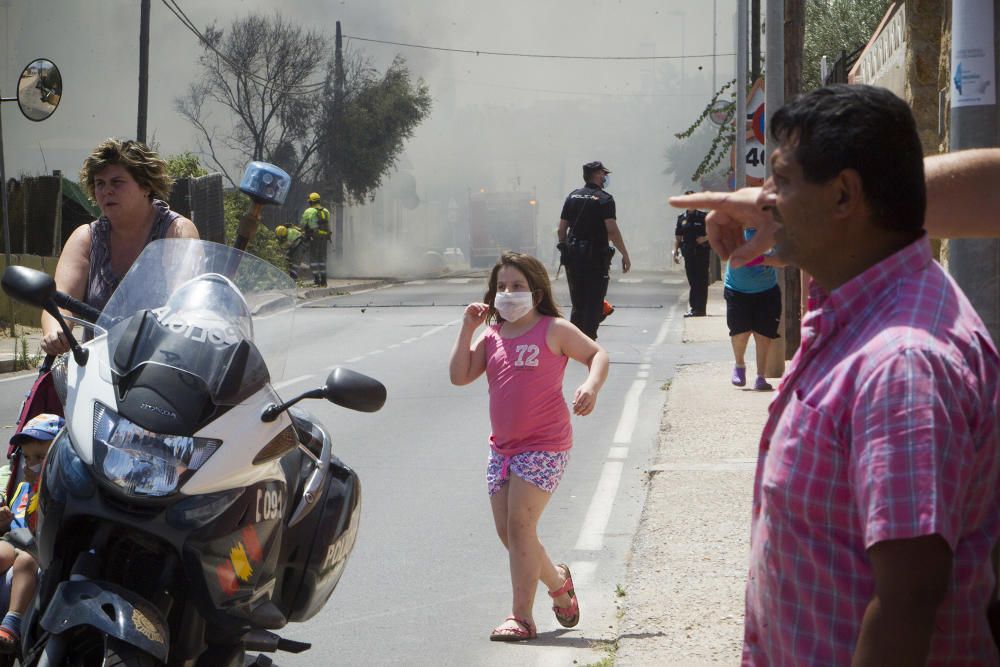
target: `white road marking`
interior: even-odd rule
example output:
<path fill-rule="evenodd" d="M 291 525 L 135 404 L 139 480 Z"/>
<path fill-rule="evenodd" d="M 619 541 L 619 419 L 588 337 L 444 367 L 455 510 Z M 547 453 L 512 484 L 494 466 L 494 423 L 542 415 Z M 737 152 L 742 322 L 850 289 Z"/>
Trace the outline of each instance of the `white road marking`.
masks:
<path fill-rule="evenodd" d="M 0 383 L 3 383 L 15 381 L 31 377 L 37 377 L 37 372 L 31 372 L 33 373 L 28 373 L 15 376 L 3 379 L 0 379 Z"/>
<path fill-rule="evenodd" d="M 428 282 L 425 280 L 416 280 L 412 281 L 409 281 L 403 284 L 408 285 L 424 285 Z"/>
<path fill-rule="evenodd" d="M 653 343 L 653 347 L 661 345 L 665 340 L 672 322 L 675 316 L 677 309 L 676 303 L 671 309 L 669 314 L 662 324 L 657 336 Z"/>
<path fill-rule="evenodd" d="M 396 349 L 401 347 L 401 344 L 392 344 L 388 346 L 390 350 L 391 349 Z"/>
<path fill-rule="evenodd" d="M 383 352 L 383 350 L 379 349 L 377 350 L 371 351 L 367 353 L 369 357 L 370 356 L 373 356 L 379 354 Z"/>
<path fill-rule="evenodd" d="M 622 460 L 627 459 L 629 448 L 627 447 L 610 447 L 608 457 L 610 459 L 620 459 Z"/>
<path fill-rule="evenodd" d="M 648 378 L 649 376 L 649 372 L 647 371 L 638 371 L 636 375 L 637 378 Z"/>
<path fill-rule="evenodd" d="M 473 278 L 454 278 L 452 279 L 448 279 L 446 282 L 450 284 L 466 284 L 470 282 Z"/>
<path fill-rule="evenodd" d="M 354 357 L 345 361 L 344 363 L 355 363 L 361 361 L 364 357 L 364 355 L 360 356 Z"/>
<path fill-rule="evenodd" d="M 273 385 L 273 389 L 279 390 L 306 380 L 312 379 L 315 375 L 309 374 L 311 375 L 306 375 L 300 376 L 286 380 Z"/>
<path fill-rule="evenodd" d="M 638 284 L 643 282 L 643 278 L 621 278 L 617 281 L 620 283 L 627 284 Z"/>
<path fill-rule="evenodd" d="M 415 342 L 420 339 L 417 337 L 412 337 L 403 341 L 403 344 L 407 344 Z"/>
<path fill-rule="evenodd" d="M 641 371 L 649 371 L 651 368 L 651 364 L 647 363 L 641 363 L 639 367 L 640 372 Z"/>
<path fill-rule="evenodd" d="M 582 551 L 600 551 L 603 547 L 604 537 L 611 515 L 615 499 L 622 475 L 624 464 L 618 461 L 609 461 L 604 464 L 600 478 L 583 523 L 575 548 Z"/>
<path fill-rule="evenodd" d="M 641 395 L 647 384 L 647 380 L 635 380 L 626 395 L 622 412 L 613 440 L 614 444 L 627 444 L 631 442 L 632 437 L 637 421 Z"/>

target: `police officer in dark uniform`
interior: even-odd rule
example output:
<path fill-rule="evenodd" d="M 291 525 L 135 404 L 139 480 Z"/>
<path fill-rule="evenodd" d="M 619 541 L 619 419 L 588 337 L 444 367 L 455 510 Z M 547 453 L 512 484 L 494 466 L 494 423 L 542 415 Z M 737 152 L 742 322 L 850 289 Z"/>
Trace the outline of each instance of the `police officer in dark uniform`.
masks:
<path fill-rule="evenodd" d="M 689 209 L 677 217 L 675 232 L 675 244 L 673 254 L 674 263 L 678 263 L 681 255 L 684 259 L 686 274 L 690 289 L 689 294 L 689 310 L 683 317 L 701 317 L 706 315 L 709 277 L 710 247 L 708 241 L 706 227 L 706 213 L 695 209 Z M 684 194 L 690 194 L 694 191 L 688 191 Z"/>
<path fill-rule="evenodd" d="M 617 224 L 614 197 L 605 190 L 610 172 L 599 160 L 583 165 L 584 186 L 570 193 L 564 204 L 558 229 L 559 247 L 562 262 L 565 267 L 572 305 L 571 322 L 587 335 L 596 341 L 598 324 L 604 319 L 604 300 L 608 289 L 610 264 L 614 251 L 609 242 L 621 253 L 623 272 L 628 272 L 631 266 L 628 252 Z"/>

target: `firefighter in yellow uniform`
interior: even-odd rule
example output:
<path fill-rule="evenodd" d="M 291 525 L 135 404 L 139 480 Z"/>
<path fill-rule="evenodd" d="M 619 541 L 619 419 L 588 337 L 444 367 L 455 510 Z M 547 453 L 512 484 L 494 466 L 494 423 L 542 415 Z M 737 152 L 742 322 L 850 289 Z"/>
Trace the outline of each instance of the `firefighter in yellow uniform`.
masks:
<path fill-rule="evenodd" d="M 309 243 L 310 259 L 310 267 L 315 285 L 325 287 L 327 283 L 326 265 L 328 249 L 328 244 L 332 242 L 332 236 L 330 232 L 330 211 L 321 205 L 319 194 L 314 192 L 308 196 L 309 206 L 304 212 L 301 219 L 302 228 Z"/>
<path fill-rule="evenodd" d="M 287 270 L 290 276 L 293 280 L 297 280 L 302 257 L 302 251 L 306 249 L 308 245 L 305 240 L 304 234 L 297 226 L 293 225 L 287 227 L 280 225 L 275 228 L 275 235 L 283 245 L 286 251 L 286 258 L 288 266 Z"/>

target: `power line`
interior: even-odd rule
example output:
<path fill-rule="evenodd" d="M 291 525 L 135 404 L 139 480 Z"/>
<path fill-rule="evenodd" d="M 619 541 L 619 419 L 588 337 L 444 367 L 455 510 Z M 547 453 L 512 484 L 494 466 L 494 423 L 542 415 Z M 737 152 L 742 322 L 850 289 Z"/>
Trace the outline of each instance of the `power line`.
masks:
<path fill-rule="evenodd" d="M 598 56 L 504 52 L 473 49 L 463 49 L 414 44 L 354 36 L 344 35 L 344 37 L 360 41 L 411 48 L 463 54 L 544 59 L 593 60 L 630 61 L 665 60 L 703 58 L 709 58 L 714 56 L 733 56 L 733 53 L 703 54 L 663 56 Z"/>

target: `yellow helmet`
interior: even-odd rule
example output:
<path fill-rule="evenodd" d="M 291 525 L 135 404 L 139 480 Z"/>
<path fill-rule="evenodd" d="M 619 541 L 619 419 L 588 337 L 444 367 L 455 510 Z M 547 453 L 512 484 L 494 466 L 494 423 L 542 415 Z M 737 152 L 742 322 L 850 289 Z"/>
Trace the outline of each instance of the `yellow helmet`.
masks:
<path fill-rule="evenodd" d="M 308 199 L 311 203 L 315 203 L 319 202 L 321 198 L 319 194 L 315 192 L 314 192 L 310 194 L 309 193 Z"/>
<path fill-rule="evenodd" d="M 275 233 L 276 237 L 281 238 L 285 238 L 287 235 L 287 228 L 283 225 L 278 225 L 275 229 Z"/>

